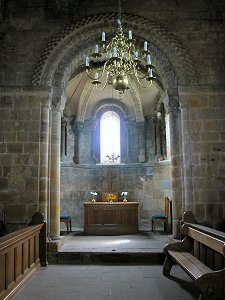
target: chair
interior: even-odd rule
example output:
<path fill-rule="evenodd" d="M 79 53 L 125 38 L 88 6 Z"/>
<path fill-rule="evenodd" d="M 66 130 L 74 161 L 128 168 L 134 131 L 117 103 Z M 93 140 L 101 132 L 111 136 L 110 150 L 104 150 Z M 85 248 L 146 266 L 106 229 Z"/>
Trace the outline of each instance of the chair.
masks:
<path fill-rule="evenodd" d="M 60 216 L 60 222 L 64 222 L 66 224 L 67 228 L 67 234 L 69 234 L 69 232 L 72 232 L 71 219 L 71 217 L 67 215 L 63 215 L 65 216 Z"/>
<path fill-rule="evenodd" d="M 168 223 L 169 211 L 170 209 L 171 226 L 172 228 L 172 201 L 167 197 L 165 197 L 164 202 L 164 214 L 156 214 L 152 216 L 152 231 L 155 232 L 156 227 L 156 223 L 163 223 L 164 225 L 164 231 L 165 233 L 168 229 Z"/>

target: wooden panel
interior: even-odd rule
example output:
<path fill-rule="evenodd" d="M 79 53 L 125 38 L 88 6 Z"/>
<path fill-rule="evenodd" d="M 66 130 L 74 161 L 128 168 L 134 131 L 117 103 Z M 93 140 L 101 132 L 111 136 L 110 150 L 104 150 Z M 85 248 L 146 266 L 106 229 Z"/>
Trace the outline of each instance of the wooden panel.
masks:
<path fill-rule="evenodd" d="M 200 255 L 199 251 L 200 253 L 200 251 L 199 247 L 200 249 L 199 242 L 198 241 L 194 241 L 193 250 L 193 255 L 197 258 L 199 259 Z"/>
<path fill-rule="evenodd" d="M 111 204 L 106 202 L 105 203 L 97 202 L 96 203 L 86 202 L 84 205 L 84 232 L 87 234 L 97 234 L 101 235 L 108 234 L 106 235 L 123 234 L 132 234 L 138 232 L 138 202 L 128 202 L 125 204 L 116 202 Z"/>
<path fill-rule="evenodd" d="M 5 254 L 4 254 L 0 256 L 0 294 L 4 289 L 5 291 L 5 283 L 6 285 L 5 278 L 5 262 L 6 264 L 5 259 L 6 258 Z"/>
<path fill-rule="evenodd" d="M 29 267 L 33 264 L 35 260 L 34 259 L 34 237 L 32 237 L 29 241 Z"/>
<path fill-rule="evenodd" d="M 215 253 L 215 270 L 220 270 L 225 268 L 224 259 L 225 259 L 223 255 L 219 253 Z"/>
<path fill-rule="evenodd" d="M 19 245 L 15 248 L 15 279 L 19 278 L 21 275 L 23 270 L 22 265 L 23 252 L 22 249 L 22 245 L 23 244 Z"/>
<path fill-rule="evenodd" d="M 14 265 L 15 261 L 14 256 L 14 249 L 13 249 L 9 251 L 8 251 L 6 255 L 6 287 L 7 289 L 10 285 L 10 284 L 14 282 L 14 278 L 15 270 Z"/>
<path fill-rule="evenodd" d="M 44 224 L 36 224 L 38 225 L 29 226 L 25 228 L 18 230 L 3 237 L 0 237 L 0 299 L 8 299 L 9 294 L 11 298 L 15 292 L 36 269 L 40 266 L 39 259 L 39 235 Z M 46 246 L 46 230 L 44 230 L 42 238 L 43 242 Z M 33 266 L 29 267 L 29 262 L 31 262 Z M 36 261 L 34 264 L 34 259 Z"/>
<path fill-rule="evenodd" d="M 34 238 L 34 245 L 35 243 L 34 248 L 35 246 L 34 251 L 35 249 L 34 258 L 35 262 L 38 260 L 39 256 L 39 234 L 37 234 Z"/>
<path fill-rule="evenodd" d="M 207 262 L 207 266 L 211 268 L 213 270 L 215 270 L 215 251 L 211 250 L 213 249 L 207 248 L 206 253 L 207 258 L 206 259 Z"/>
<path fill-rule="evenodd" d="M 29 256 L 28 245 L 28 241 L 25 241 L 23 245 L 23 273 L 25 273 L 28 268 L 29 262 Z"/>
<path fill-rule="evenodd" d="M 204 244 L 200 244 L 199 249 L 200 247 L 200 253 L 199 260 L 205 264 L 207 264 L 207 257 L 206 250 L 207 252 L 206 248 L 207 249 L 205 245 Z"/>
<path fill-rule="evenodd" d="M 192 238 L 209 247 L 220 253 L 225 255 L 225 242 L 207 234 L 200 232 L 193 228 L 189 227 L 188 228 L 188 235 Z"/>

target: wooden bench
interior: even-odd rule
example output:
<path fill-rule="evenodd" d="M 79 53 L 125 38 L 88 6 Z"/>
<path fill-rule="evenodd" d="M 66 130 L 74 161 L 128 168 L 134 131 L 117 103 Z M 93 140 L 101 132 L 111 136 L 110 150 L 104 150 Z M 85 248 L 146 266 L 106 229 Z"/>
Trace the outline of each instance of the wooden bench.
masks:
<path fill-rule="evenodd" d="M 172 267 L 176 262 L 194 281 L 196 286 L 200 292 L 199 300 L 205 299 L 220 300 L 225 299 L 225 235 L 223 232 L 217 231 L 200 225 L 184 223 L 181 230 L 184 236 L 183 240 L 175 243 L 169 244 L 163 249 L 166 256 L 163 268 L 163 273 L 165 276 L 169 275 Z"/>

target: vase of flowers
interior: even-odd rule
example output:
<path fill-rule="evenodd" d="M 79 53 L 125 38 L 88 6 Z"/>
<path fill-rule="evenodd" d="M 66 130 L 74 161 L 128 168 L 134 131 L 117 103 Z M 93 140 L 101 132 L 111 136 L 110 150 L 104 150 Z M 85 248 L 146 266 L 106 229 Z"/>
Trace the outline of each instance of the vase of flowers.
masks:
<path fill-rule="evenodd" d="M 123 203 L 127 203 L 127 198 L 126 198 L 128 194 L 128 192 L 123 192 L 120 194 L 124 196 Z"/>
<path fill-rule="evenodd" d="M 96 202 L 95 196 L 96 198 L 97 194 L 96 192 L 90 192 L 91 196 L 92 194 L 92 198 L 91 202 L 94 203 Z"/>

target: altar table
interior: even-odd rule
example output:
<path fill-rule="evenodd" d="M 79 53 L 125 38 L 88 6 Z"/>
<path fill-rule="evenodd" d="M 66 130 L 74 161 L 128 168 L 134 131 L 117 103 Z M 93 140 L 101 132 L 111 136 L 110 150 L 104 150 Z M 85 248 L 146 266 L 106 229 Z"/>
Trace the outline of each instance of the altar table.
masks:
<path fill-rule="evenodd" d="M 110 235 L 133 234 L 138 233 L 138 202 L 129 202 L 125 203 L 121 202 L 115 202 L 111 203 L 107 202 L 94 202 L 96 203 L 88 202 L 84 202 L 84 233 L 92 235 Z"/>

